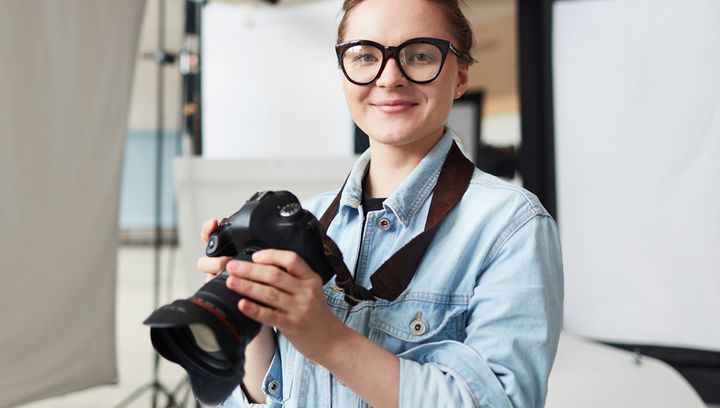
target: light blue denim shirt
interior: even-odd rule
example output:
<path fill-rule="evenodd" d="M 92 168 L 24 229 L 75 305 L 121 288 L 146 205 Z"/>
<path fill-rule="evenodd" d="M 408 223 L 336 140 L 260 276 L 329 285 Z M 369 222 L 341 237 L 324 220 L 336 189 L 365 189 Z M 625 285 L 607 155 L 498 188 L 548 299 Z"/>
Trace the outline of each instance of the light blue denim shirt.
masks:
<path fill-rule="evenodd" d="M 408 288 L 395 300 L 363 301 L 350 308 L 332 280 L 324 287 L 329 308 L 347 325 L 400 357 L 400 380 L 399 399 L 401 407 L 540 407 L 544 405 L 549 374 L 555 354 L 562 322 L 563 280 L 560 246 L 555 222 L 532 194 L 477 169 L 461 202 L 447 216 L 421 262 Z M 368 212 L 366 224 L 361 207 L 362 180 L 370 159 L 369 151 L 362 155 L 352 170 L 342 195 L 338 212 L 328 231 L 344 254 L 344 260 L 358 283 L 370 288 L 370 275 L 389 257 L 424 229 L 433 190 L 454 135 L 449 130 L 393 194 L 385 200 L 383 210 Z M 323 368 L 307 360 L 280 334 L 277 350 L 264 381 L 267 404 L 249 404 L 239 387 L 223 405 L 229 408 L 253 406 L 326 408 L 368 407 L 366 403 Z M 337 193 L 325 193 L 305 202 L 304 207 L 320 217 Z"/>

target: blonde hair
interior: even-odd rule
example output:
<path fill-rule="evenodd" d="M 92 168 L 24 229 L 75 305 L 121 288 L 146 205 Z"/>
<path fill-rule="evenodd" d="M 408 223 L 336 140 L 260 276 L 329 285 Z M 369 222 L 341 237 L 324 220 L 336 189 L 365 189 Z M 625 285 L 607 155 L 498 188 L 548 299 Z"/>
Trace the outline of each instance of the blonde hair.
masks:
<path fill-rule="evenodd" d="M 459 0 L 426 0 L 440 7 L 452 32 L 458 44 L 453 44 L 458 50 L 460 54 L 459 59 L 463 62 L 469 65 L 477 61 L 471 56 L 471 50 L 473 46 L 473 33 L 469 22 L 461 10 Z M 348 17 L 352 9 L 361 3 L 364 0 L 344 0 L 342 8 L 343 15 L 338 27 L 337 42 L 339 43 L 345 40 L 345 30 Z M 394 2 L 399 0 L 390 0 Z"/>

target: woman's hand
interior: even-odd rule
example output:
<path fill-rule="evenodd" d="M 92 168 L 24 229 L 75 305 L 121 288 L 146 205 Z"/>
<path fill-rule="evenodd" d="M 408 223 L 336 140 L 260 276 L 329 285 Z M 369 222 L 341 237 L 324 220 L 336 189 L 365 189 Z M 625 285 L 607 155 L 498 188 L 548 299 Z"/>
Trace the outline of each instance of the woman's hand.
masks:
<path fill-rule="evenodd" d="M 349 329 L 333 315 L 326 305 L 321 277 L 309 267 L 302 257 L 291 251 L 267 249 L 253 253 L 252 262 L 233 260 L 227 263 L 226 269 L 230 275 L 227 280 L 227 287 L 245 296 L 238 304 L 239 310 L 248 317 L 264 324 L 274 326 L 309 360 L 315 361 L 325 353 L 330 345 L 338 344 Z"/>
<path fill-rule="evenodd" d="M 345 384 L 373 406 L 382 407 L 398 407 L 400 360 L 388 351 L 344 325 L 327 307 L 320 276 L 310 268 L 302 258 L 294 252 L 277 250 L 262 250 L 253 255 L 253 262 L 233 260 L 228 263 L 226 269 L 229 274 L 226 286 L 245 296 L 238 304 L 239 310 L 247 316 L 267 325 L 273 325 L 284 335 L 305 358 L 328 369 L 337 379 Z"/>
<path fill-rule="evenodd" d="M 207 274 L 207 279 L 208 281 L 212 279 L 225 268 L 227 264 L 233 257 L 212 257 L 204 256 L 198 259 L 196 266 L 198 270 Z M 215 219 L 209 219 L 204 221 L 201 228 L 201 238 L 206 246 L 210 236 L 218 227 L 218 221 Z"/>

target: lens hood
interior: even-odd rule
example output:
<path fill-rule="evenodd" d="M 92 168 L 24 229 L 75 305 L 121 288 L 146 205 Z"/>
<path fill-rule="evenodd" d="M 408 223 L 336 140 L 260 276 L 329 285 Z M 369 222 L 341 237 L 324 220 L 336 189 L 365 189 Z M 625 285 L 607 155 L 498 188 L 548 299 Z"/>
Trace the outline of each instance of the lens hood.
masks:
<path fill-rule="evenodd" d="M 188 374 L 193 393 L 200 402 L 216 406 L 225 400 L 240 383 L 244 375 L 244 354 L 245 344 L 242 335 L 230 331 L 228 327 L 218 319 L 218 313 L 209 307 L 204 307 L 195 299 L 179 299 L 154 311 L 143 323 L 151 327 L 150 335 L 153 346 L 163 357 L 184 367 Z M 194 324 L 206 325 L 215 334 L 220 351 L 213 356 L 199 349 L 188 327 Z"/>

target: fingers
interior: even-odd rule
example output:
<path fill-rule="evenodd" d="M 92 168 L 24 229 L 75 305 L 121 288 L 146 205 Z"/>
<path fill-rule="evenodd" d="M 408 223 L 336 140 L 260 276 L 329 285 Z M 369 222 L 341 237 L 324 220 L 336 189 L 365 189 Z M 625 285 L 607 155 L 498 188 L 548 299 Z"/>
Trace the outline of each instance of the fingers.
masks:
<path fill-rule="evenodd" d="M 323 299 L 323 293 L 320 289 L 321 281 L 318 275 L 313 272 L 301 258 L 293 252 L 272 250 L 262 255 L 253 257 L 253 262 L 233 260 L 227 264 L 226 269 L 229 275 L 226 281 L 228 288 L 252 300 L 255 305 L 246 305 L 254 311 L 263 315 L 251 317 L 266 324 L 278 324 L 268 316 L 268 311 L 261 308 L 266 307 L 270 310 L 287 313 L 291 310 L 297 311 L 305 309 L 303 305 L 315 299 L 316 290 Z"/>
<path fill-rule="evenodd" d="M 286 313 L 259 304 L 248 298 L 242 298 L 238 304 L 238 310 L 248 317 L 268 326 L 276 326 L 274 327 L 282 326 L 287 319 Z"/>
<path fill-rule="evenodd" d="M 285 270 L 291 275 L 299 279 L 305 280 L 312 279 L 320 279 L 319 275 L 314 271 L 310 267 L 301 256 L 294 252 L 285 250 L 266 249 L 254 253 L 252 257 L 253 262 L 263 264 L 274 265 Z"/>
<path fill-rule="evenodd" d="M 206 274 L 215 275 L 219 273 L 224 269 L 225 269 L 228 262 L 234 258 L 228 256 L 222 257 L 209 257 L 205 256 L 198 259 L 196 266 L 198 270 Z"/>
<path fill-rule="evenodd" d="M 297 279 L 284 270 L 272 265 L 267 265 L 242 261 L 233 261 L 226 264 L 226 269 L 230 276 L 235 278 L 248 280 L 277 288 L 287 293 L 292 293 L 298 288 Z"/>
<path fill-rule="evenodd" d="M 201 238 L 206 245 L 208 243 L 210 234 L 217 229 L 218 224 L 218 220 L 214 219 L 208 219 L 203 222 L 201 229 Z"/>
<path fill-rule="evenodd" d="M 225 284 L 232 290 L 243 296 L 274 310 L 284 311 L 292 304 L 291 295 L 276 288 L 245 279 L 229 276 Z"/>
<path fill-rule="evenodd" d="M 239 311 L 249 318 L 266 325 L 275 327 L 286 336 L 300 350 L 310 350 L 310 355 L 316 354 L 311 347 L 317 347 L 319 339 L 324 338 L 324 334 L 333 322 L 341 324 L 327 306 L 320 276 L 315 273 L 300 256 L 291 251 L 273 250 L 262 250 L 253 254 L 252 262 L 242 261 L 232 261 L 227 264 L 226 269 L 229 275 L 226 281 L 228 288 L 242 295 L 237 305 Z"/>

